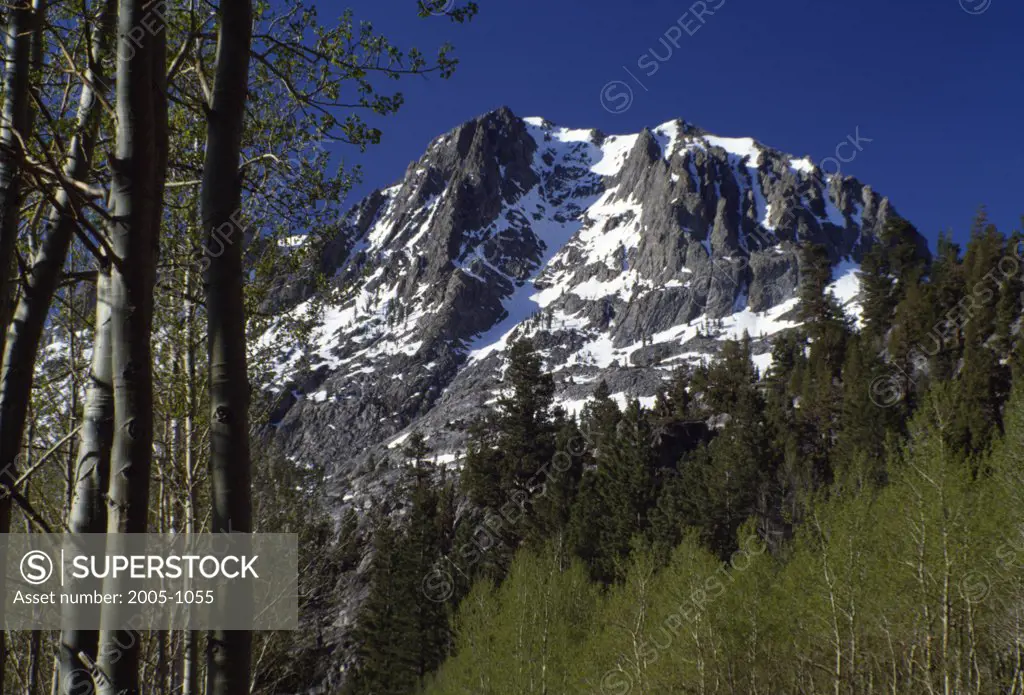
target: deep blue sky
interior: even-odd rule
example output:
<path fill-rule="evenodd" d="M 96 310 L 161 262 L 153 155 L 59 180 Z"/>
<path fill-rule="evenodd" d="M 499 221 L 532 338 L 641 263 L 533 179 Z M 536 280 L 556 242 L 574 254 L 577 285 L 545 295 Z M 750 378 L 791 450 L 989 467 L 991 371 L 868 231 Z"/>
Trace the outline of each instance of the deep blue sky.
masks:
<path fill-rule="evenodd" d="M 883 194 L 931 240 L 948 228 L 963 242 L 978 205 L 986 205 L 992 218 L 1006 234 L 1018 227 L 1024 208 L 1024 3 L 1019 0 L 706 0 L 703 24 L 690 9 L 693 3 L 657 0 L 479 0 L 480 14 L 470 24 L 456 25 L 443 18 L 418 19 L 414 0 L 325 0 L 320 5 L 323 21 L 348 7 L 400 45 L 431 49 L 448 39 L 462 62 L 451 80 L 413 78 L 397 84 L 408 100 L 400 113 L 383 121 L 384 141 L 360 157 L 349 152 L 346 159 L 362 163 L 366 176 L 356 195 L 397 180 L 433 137 L 472 117 L 504 104 L 521 116 L 543 116 L 561 125 L 599 128 L 609 133 L 633 132 L 678 117 L 724 136 L 751 136 L 772 147 L 819 161 L 834 154 L 836 146 L 859 129 L 863 150 L 842 168 Z M 611 113 L 602 106 L 601 91 L 612 80 L 623 80 L 633 91 L 632 104 L 621 113 Z M 610 86 L 608 106 L 621 110 L 628 94 L 621 84 Z M 662 37 L 676 40 L 670 58 Z"/>

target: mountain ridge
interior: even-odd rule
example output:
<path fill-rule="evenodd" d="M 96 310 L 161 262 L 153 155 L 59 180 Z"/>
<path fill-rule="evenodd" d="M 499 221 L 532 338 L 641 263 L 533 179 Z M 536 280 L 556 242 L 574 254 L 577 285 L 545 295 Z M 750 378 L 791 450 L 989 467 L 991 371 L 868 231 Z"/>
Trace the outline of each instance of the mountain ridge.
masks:
<path fill-rule="evenodd" d="M 323 248 L 314 269 L 328 276 L 339 300 L 328 306 L 308 350 L 282 350 L 269 388 L 278 398 L 272 434 L 291 457 L 330 470 L 342 502 L 364 496 L 352 493 L 386 483 L 365 462 L 394 448 L 413 429 L 423 429 L 441 462 L 455 462 L 468 425 L 499 387 L 504 350 L 513 338 L 531 336 L 557 380 L 559 402 L 574 411 L 602 378 L 619 397 L 652 398 L 671 369 L 713 356 L 719 340 L 751 333 L 762 370 L 770 336 L 794 326 L 801 243 L 823 244 L 836 270 L 835 292 L 845 304 L 856 300 L 856 265 L 896 211 L 887 199 L 852 177 L 825 174 L 806 158 L 797 159 L 748 138 L 723 138 L 678 119 L 627 136 L 560 127 L 541 118 L 520 118 L 504 106 L 465 123 L 433 140 L 397 183 L 369 194 L 347 213 L 342 232 Z M 301 313 L 313 286 L 296 275 L 281 287 L 275 302 L 284 310 Z M 263 338 L 267 345 L 280 338 L 272 331 Z"/>

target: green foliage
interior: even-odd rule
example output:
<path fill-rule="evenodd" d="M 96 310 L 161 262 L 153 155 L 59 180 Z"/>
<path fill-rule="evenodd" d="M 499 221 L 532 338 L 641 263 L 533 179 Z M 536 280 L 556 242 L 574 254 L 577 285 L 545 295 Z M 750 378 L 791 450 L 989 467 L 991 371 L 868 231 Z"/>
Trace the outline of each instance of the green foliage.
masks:
<path fill-rule="evenodd" d="M 541 359 L 528 340 L 519 340 L 509 350 L 509 363 L 504 376 L 505 390 L 498 400 L 494 412 L 476 426 L 471 436 L 462 482 L 470 499 L 488 514 L 501 521 L 497 534 L 502 547 L 495 550 L 504 557 L 499 563 L 506 566 L 511 554 L 527 534 L 528 527 L 524 521 L 543 487 L 549 483 L 555 488 L 560 483 L 549 479 L 560 427 L 552 411 L 554 384 L 552 377 L 543 371 Z M 563 478 L 562 484 L 572 485 Z"/>
<path fill-rule="evenodd" d="M 583 434 L 576 423 L 560 416 L 557 420 L 558 428 L 555 443 L 555 450 L 540 494 L 536 495 L 532 507 L 532 514 L 526 519 L 529 527 L 528 540 L 535 541 L 567 535 L 572 513 L 573 504 L 578 495 L 584 470 L 593 460 L 586 450 Z"/>
<path fill-rule="evenodd" d="M 579 563 L 565 564 L 557 548 L 548 546 L 535 551 L 524 551 L 518 554 L 505 582 L 497 589 L 488 581 L 481 582 L 465 600 L 458 621 L 457 657 L 448 661 L 431 684 L 425 689 L 426 693 L 468 693 L 571 692 L 580 681 L 581 665 L 577 650 L 587 637 L 600 600 L 600 591 L 589 583 L 585 569 Z"/>
<path fill-rule="evenodd" d="M 800 300 L 799 312 L 803 327 L 812 342 L 815 352 L 836 371 L 841 363 L 848 331 L 844 314 L 836 299 L 826 287 L 832 282 L 831 261 L 825 248 L 819 245 L 808 245 L 802 249 L 800 258 L 801 278 L 798 294 Z"/>
<path fill-rule="evenodd" d="M 955 388 L 934 388 L 910 423 L 906 445 L 889 453 L 890 483 L 885 487 L 837 488 L 836 494 L 814 494 L 793 539 L 771 554 L 751 523 L 738 528 L 734 552 L 723 558 L 709 553 L 697 533 L 687 533 L 664 564 L 643 543 L 633 544 L 619 581 L 603 591 L 588 583 L 580 565 L 560 563 L 558 553 L 521 551 L 501 588 L 485 582 L 475 588 L 459 612 L 455 653 L 425 691 L 431 694 L 474 692 L 644 693 L 873 692 L 1012 692 L 1021 685 L 1019 621 L 1024 573 L 1021 562 L 1024 480 L 1020 436 L 1024 423 L 1021 394 L 1014 397 L 1006 417 L 1014 437 L 1001 440 L 980 477 L 949 442 L 959 396 Z"/>
<path fill-rule="evenodd" d="M 406 693 L 439 666 L 448 652 L 450 641 L 448 595 L 444 584 L 433 583 L 444 556 L 450 549 L 447 541 L 449 486 L 428 459 L 430 451 L 421 433 L 413 433 L 404 451 L 409 463 L 396 496 L 408 505 L 407 515 L 399 527 L 382 514 L 374 520 L 373 558 L 369 574 L 370 591 L 356 621 L 357 668 L 346 686 L 349 694 Z"/>
<path fill-rule="evenodd" d="M 592 473 L 594 480 L 587 490 L 597 498 L 589 503 L 596 507 L 597 516 L 589 516 L 585 505 L 577 517 L 576 525 L 591 524 L 595 527 L 595 555 L 586 558 L 593 566 L 595 575 L 608 580 L 621 576 L 620 566 L 629 553 L 632 540 L 635 535 L 646 535 L 650 529 L 649 512 L 653 509 L 657 493 L 655 485 L 655 450 L 652 444 L 654 434 L 649 414 L 634 400 L 621 415 L 613 430 L 600 432 L 601 445 L 595 453 L 596 467 Z"/>
<path fill-rule="evenodd" d="M 916 231 L 910 223 L 900 217 L 894 217 L 886 222 L 881 239 L 875 241 L 863 258 L 859 275 L 862 291 L 862 315 L 867 335 L 876 340 L 885 335 L 892 323 L 892 314 L 908 288 L 921 280 L 925 269 L 920 253 L 915 243 Z"/>

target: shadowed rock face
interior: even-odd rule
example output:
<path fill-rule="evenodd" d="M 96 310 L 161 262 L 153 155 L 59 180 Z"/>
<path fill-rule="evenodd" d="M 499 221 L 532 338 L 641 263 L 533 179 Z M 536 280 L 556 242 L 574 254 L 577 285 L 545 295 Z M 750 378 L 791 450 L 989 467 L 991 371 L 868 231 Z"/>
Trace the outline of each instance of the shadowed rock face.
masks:
<path fill-rule="evenodd" d="M 372 452 L 380 457 L 402 432 L 422 428 L 437 454 L 459 454 L 466 427 L 498 390 L 505 347 L 516 337 L 531 336 L 556 375 L 561 402 L 575 410 L 602 377 L 616 394 L 652 397 L 673 369 L 715 353 L 719 340 L 750 330 L 757 351 L 767 351 L 767 337 L 790 326 L 799 276 L 797 245 L 808 241 L 825 245 L 840 274 L 851 273 L 894 210 L 887 200 L 849 176 L 828 177 L 813 165 L 744 138 L 721 138 L 678 120 L 627 137 L 561 128 L 540 119 L 522 119 L 503 107 L 464 124 L 433 141 L 397 184 L 370 195 L 347 214 L 343 232 L 326 245 L 314 269 L 333 278 L 336 302 L 326 308 L 314 349 L 305 355 L 311 368 L 298 371 L 283 353 L 277 381 L 267 388 L 278 399 L 272 435 L 288 454 L 309 465 L 325 466 L 337 486 L 339 505 L 362 504 L 364 492 L 386 483 L 386 475 L 361 465 Z M 296 276 L 285 281 L 271 304 L 283 312 L 310 298 L 312 284 Z M 841 299 L 852 300 L 848 276 Z"/>

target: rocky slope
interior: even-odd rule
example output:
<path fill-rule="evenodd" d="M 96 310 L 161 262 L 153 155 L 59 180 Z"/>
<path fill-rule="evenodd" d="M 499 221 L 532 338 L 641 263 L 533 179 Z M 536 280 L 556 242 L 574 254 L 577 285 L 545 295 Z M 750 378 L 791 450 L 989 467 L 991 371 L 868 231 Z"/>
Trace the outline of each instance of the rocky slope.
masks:
<path fill-rule="evenodd" d="M 796 159 L 747 138 L 720 138 L 678 119 L 631 136 L 565 128 L 501 108 L 464 124 L 433 141 L 397 184 L 371 194 L 348 213 L 344 230 L 320 254 L 318 270 L 332 278 L 336 294 L 320 320 L 309 350 L 282 349 L 271 389 L 278 399 L 273 435 L 288 454 L 307 465 L 326 466 L 340 503 L 368 504 L 373 490 L 388 481 L 364 462 L 397 446 L 414 427 L 424 430 L 441 463 L 457 462 L 466 427 L 494 397 L 502 371 L 504 350 L 515 337 L 531 335 L 556 375 L 561 403 L 577 411 L 600 378 L 618 395 L 651 398 L 675 366 L 714 354 L 718 340 L 750 333 L 762 368 L 769 363 L 767 337 L 792 326 L 799 276 L 798 243 L 824 243 L 836 265 L 834 292 L 855 311 L 857 263 L 894 210 L 888 200 L 851 177 L 825 175 L 807 159 Z M 300 314 L 309 308 L 309 283 L 292 277 L 274 298 L 279 307 Z M 266 344 L 285 341 L 271 331 Z"/>

